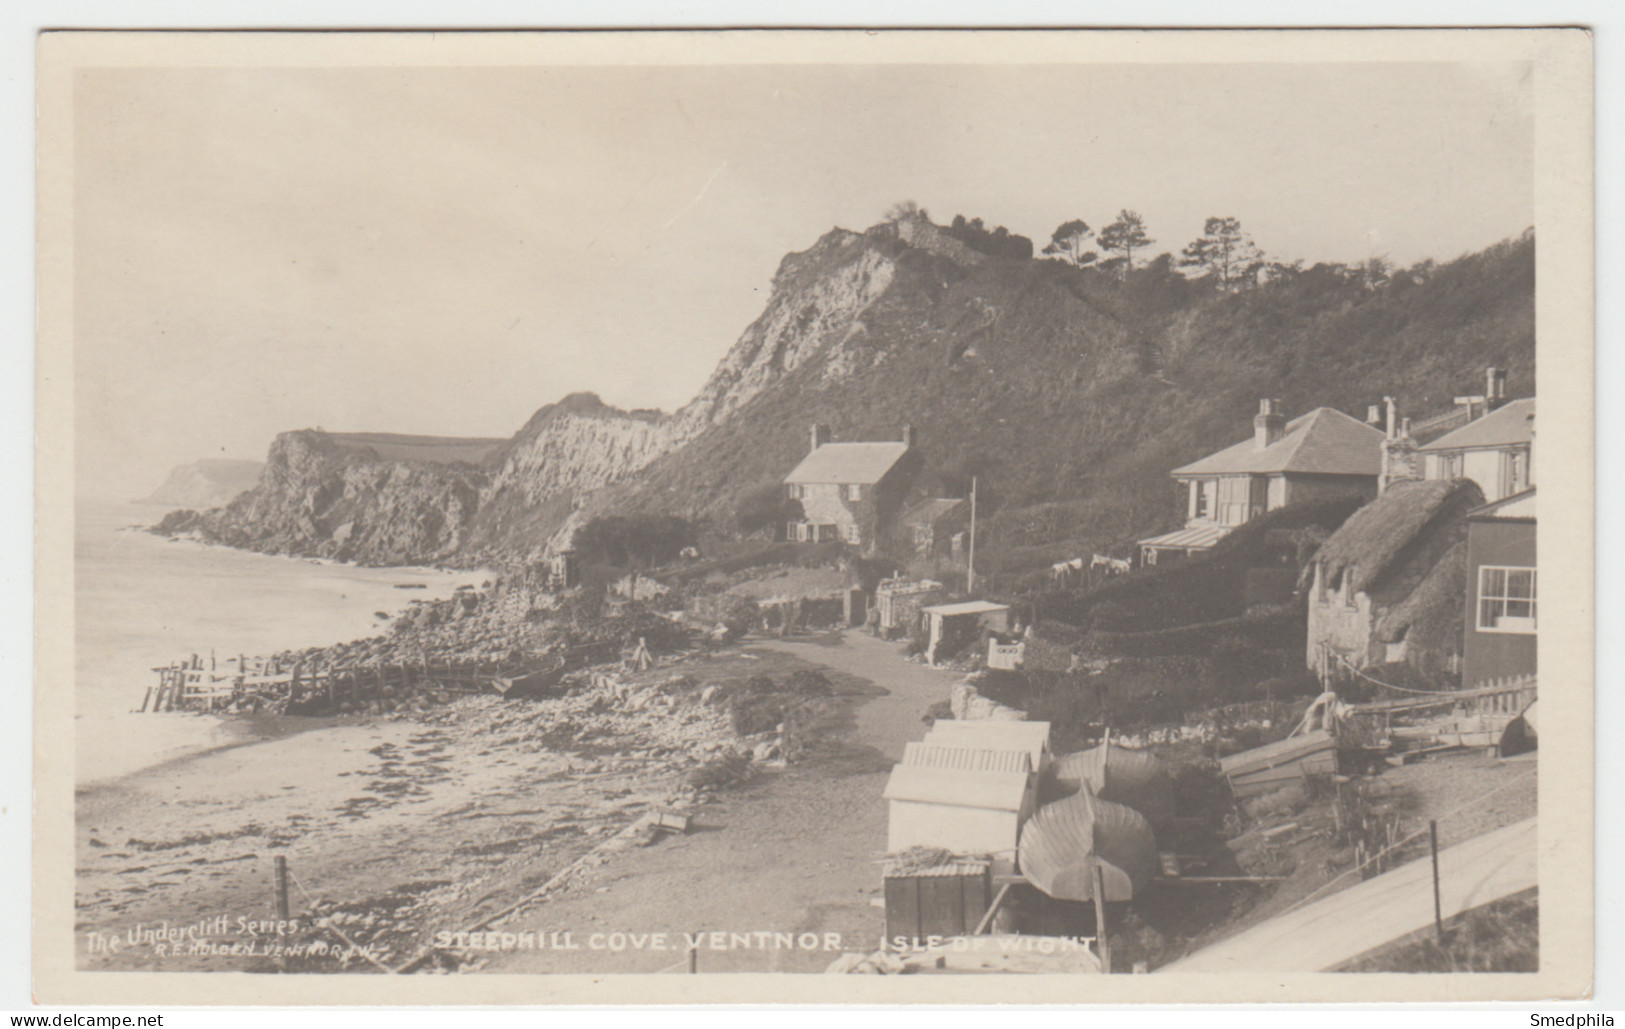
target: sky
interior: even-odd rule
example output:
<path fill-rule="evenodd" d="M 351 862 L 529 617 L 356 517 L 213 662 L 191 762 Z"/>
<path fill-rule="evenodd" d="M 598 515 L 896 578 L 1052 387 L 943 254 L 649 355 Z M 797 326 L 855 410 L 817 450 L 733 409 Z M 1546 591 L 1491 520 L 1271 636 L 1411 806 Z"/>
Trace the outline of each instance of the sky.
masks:
<path fill-rule="evenodd" d="M 1045 242 L 1056 225 L 1079 216 L 1098 229 L 1127 207 L 1143 214 L 1157 251 L 1182 249 L 1211 215 L 1236 216 L 1270 257 L 1316 261 L 1448 259 L 1517 234 L 1533 223 L 1533 124 L 1527 66 L 1465 63 L 1324 65 L 814 66 L 467 68 L 90 69 L 78 73 L 74 107 L 74 304 L 76 470 L 82 494 L 132 498 L 153 491 L 172 466 L 210 456 L 261 459 L 276 432 L 298 428 L 507 437 L 539 406 L 586 389 L 619 406 L 673 409 L 688 400 L 764 304 L 777 263 L 836 226 L 863 230 L 899 200 L 915 200 L 942 223 L 961 212 Z"/>

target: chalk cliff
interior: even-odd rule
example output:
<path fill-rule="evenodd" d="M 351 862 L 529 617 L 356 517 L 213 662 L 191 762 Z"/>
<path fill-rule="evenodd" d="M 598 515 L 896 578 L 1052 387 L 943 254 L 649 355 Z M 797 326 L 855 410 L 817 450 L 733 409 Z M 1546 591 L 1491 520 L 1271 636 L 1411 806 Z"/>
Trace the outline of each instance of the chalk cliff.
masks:
<path fill-rule="evenodd" d="M 1259 396 L 1280 397 L 1290 413 L 1325 404 L 1356 412 L 1386 394 L 1418 413 L 1444 408 L 1491 364 L 1508 369 L 1515 396 L 1534 392 L 1532 234 L 1444 264 L 1419 266 L 1375 287 L 1358 269 L 1319 264 L 1236 295 L 1184 277 L 1165 255 L 1125 275 L 973 245 L 987 239 L 912 217 L 857 232 L 836 229 L 779 264 L 764 311 L 729 348 L 695 398 L 674 413 L 619 410 L 590 394 L 570 395 L 537 411 L 512 438 L 439 447 L 305 431 L 279 436 L 256 488 L 217 511 L 172 516 L 166 527 L 238 546 L 372 563 L 525 561 L 567 541 L 574 528 L 601 514 L 638 512 L 677 515 L 720 533 L 735 532 L 742 503 L 773 488 L 804 453 L 809 423 L 830 424 L 837 440 L 894 439 L 910 423 L 944 489 L 960 489 L 978 475 L 990 533 L 1019 546 L 1090 540 L 1102 548 L 1179 522 L 1167 470 L 1247 435 Z"/>

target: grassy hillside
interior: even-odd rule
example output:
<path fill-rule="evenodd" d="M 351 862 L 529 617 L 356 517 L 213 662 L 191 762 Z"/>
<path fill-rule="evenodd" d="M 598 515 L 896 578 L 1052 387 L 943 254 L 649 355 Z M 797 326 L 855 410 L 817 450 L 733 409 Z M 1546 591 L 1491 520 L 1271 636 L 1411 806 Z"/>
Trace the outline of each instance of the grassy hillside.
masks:
<path fill-rule="evenodd" d="M 1052 551 L 1118 545 L 1181 520 L 1167 470 L 1247 436 L 1259 396 L 1281 397 L 1290 416 L 1323 404 L 1359 414 L 1386 394 L 1396 396 L 1405 414 L 1422 415 L 1449 408 L 1453 396 L 1479 391 L 1485 365 L 1506 367 L 1513 396 L 1534 393 L 1534 241 L 1531 235 L 1376 287 L 1343 269 L 1315 266 L 1242 293 L 1219 293 L 1155 261 L 1127 278 L 1055 262 L 986 257 L 969 264 L 870 231 L 868 245 L 887 249 L 897 268 L 889 289 L 863 312 L 837 358 L 804 362 L 734 416 L 591 500 L 593 510 L 675 513 L 727 532 L 745 495 L 777 481 L 804 455 L 809 424 L 831 424 L 837 440 L 894 439 L 911 422 L 946 493 L 961 493 L 973 473 L 980 478 L 990 560 L 1014 571 Z"/>

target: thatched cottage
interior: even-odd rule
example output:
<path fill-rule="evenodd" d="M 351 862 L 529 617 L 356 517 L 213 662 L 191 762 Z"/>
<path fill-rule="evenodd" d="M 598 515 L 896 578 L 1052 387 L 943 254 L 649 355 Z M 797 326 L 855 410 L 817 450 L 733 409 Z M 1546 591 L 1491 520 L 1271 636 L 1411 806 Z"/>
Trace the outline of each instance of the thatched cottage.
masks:
<path fill-rule="evenodd" d="M 1465 614 L 1467 514 L 1483 504 L 1483 493 L 1474 481 L 1396 481 L 1377 499 L 1356 511 L 1321 547 L 1299 580 L 1308 597 L 1307 666 L 1326 677 L 1379 664 L 1404 661 L 1425 674 L 1453 673 L 1460 668 Z"/>

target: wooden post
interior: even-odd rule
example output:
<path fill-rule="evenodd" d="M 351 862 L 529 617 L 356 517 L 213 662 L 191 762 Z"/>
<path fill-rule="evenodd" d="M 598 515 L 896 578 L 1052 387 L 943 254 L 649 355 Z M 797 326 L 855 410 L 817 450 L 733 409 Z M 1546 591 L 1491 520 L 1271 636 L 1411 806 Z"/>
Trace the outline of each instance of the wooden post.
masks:
<path fill-rule="evenodd" d="M 1096 918 L 1097 950 L 1103 973 L 1111 974 L 1111 955 L 1106 922 L 1104 878 L 1100 862 L 1096 859 L 1093 864 L 1092 872 L 1093 878 L 1093 898 Z"/>
<path fill-rule="evenodd" d="M 289 880 L 287 860 L 285 856 L 278 855 L 274 859 L 274 881 L 276 917 L 283 922 L 290 919 L 289 897 L 288 892 Z"/>
<path fill-rule="evenodd" d="M 1442 919 L 1442 904 L 1440 882 L 1437 825 L 1436 820 L 1430 820 L 1430 841 L 1436 932 L 1437 940 L 1442 943 L 1444 939 L 1444 929 Z"/>
<path fill-rule="evenodd" d="M 141 706 L 138 713 L 144 713 L 146 712 L 153 693 L 153 687 L 148 686 L 146 689 Z"/>
<path fill-rule="evenodd" d="M 977 477 L 973 475 L 970 501 L 970 527 L 967 540 L 967 582 L 966 589 L 967 593 L 973 594 L 975 590 L 975 566 L 974 568 L 977 503 Z"/>
<path fill-rule="evenodd" d="M 698 969 L 697 964 L 698 948 L 697 943 L 691 943 L 687 952 L 687 970 L 688 974 L 697 974 Z M 697 939 L 699 935 L 697 932 L 694 937 Z"/>

